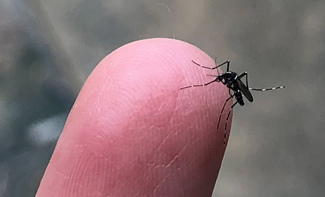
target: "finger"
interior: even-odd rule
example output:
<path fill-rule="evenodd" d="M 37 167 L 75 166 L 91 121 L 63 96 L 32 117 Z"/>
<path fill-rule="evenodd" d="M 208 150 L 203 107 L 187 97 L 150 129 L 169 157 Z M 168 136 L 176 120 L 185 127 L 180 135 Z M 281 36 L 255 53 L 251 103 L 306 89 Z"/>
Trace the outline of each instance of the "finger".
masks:
<path fill-rule="evenodd" d="M 116 50 L 101 61 L 87 80 L 78 97 L 71 111 L 63 132 L 60 138 L 44 176 L 37 194 L 38 197 L 63 196 L 164 196 L 187 196 L 211 196 L 225 150 L 224 137 L 225 132 L 224 127 L 216 128 L 222 106 L 227 98 L 227 88 L 219 82 L 202 88 L 178 90 L 183 86 L 206 80 L 206 76 L 201 68 L 193 65 L 192 60 L 211 67 L 215 66 L 213 60 L 200 50 L 192 45 L 181 41 L 170 39 L 149 39 L 130 43 Z M 229 104 L 225 110 L 229 112 Z M 221 125 L 225 125 L 223 117 Z"/>

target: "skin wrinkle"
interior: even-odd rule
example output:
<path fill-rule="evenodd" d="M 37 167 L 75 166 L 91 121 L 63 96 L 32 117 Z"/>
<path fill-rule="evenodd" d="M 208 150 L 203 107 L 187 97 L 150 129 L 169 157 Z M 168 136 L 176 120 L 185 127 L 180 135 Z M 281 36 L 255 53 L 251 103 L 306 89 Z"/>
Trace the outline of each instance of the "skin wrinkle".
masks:
<path fill-rule="evenodd" d="M 154 197 L 156 193 L 159 188 L 160 185 L 161 187 L 161 184 L 165 182 L 172 174 L 172 172 L 169 172 L 165 177 L 164 179 L 160 181 L 154 189 L 152 193 L 153 195 Z"/>
<path fill-rule="evenodd" d="M 170 132 L 167 132 L 167 135 L 159 145 L 159 147 L 158 147 L 156 152 L 159 153 L 160 149 L 161 151 L 162 146 L 168 138 L 170 136 Z M 174 106 L 174 108 L 173 113 L 172 113 L 168 122 L 169 123 L 166 129 L 167 130 L 169 130 L 171 126 L 171 121 L 175 114 L 176 110 L 176 107 L 178 106 Z M 178 93 L 177 96 L 176 101 L 178 98 Z"/>
<path fill-rule="evenodd" d="M 104 137 L 104 135 L 107 136 L 105 132 L 100 132 L 102 133 L 95 135 L 97 136 L 94 136 L 93 140 L 90 141 L 91 145 L 98 147 L 106 147 L 105 144 L 106 144 L 104 139 L 107 139 L 109 143 L 109 139 L 108 137 Z M 104 154 L 103 155 L 102 151 L 98 151 L 98 149 L 93 149 L 97 151 L 92 151 L 91 153 L 97 157 L 105 159 L 108 156 Z M 92 150 L 92 148 L 89 148 L 89 150 Z"/>
<path fill-rule="evenodd" d="M 158 153 L 159 153 L 163 145 L 170 136 L 170 132 L 167 132 L 167 135 L 166 137 L 165 135 L 164 139 L 160 142 L 158 147 L 156 151 L 153 152 Z M 147 164 L 150 166 L 154 166 L 154 168 L 164 167 L 166 166 L 165 164 L 149 163 Z M 170 129 L 171 125 L 171 120 L 175 113 L 175 110 L 173 110 L 173 114 L 171 115 L 171 119 L 170 117 L 168 124 L 169 123 L 166 128 L 167 131 Z"/>
<path fill-rule="evenodd" d="M 79 159 L 83 161 L 83 165 L 78 165 L 81 167 L 77 168 L 72 168 L 73 170 L 77 170 L 77 172 L 73 172 L 72 170 L 71 174 L 75 174 L 79 176 L 77 178 L 72 175 L 73 179 L 72 180 L 74 186 L 70 188 L 75 190 L 71 190 L 71 194 L 78 194 L 79 190 L 78 188 L 81 187 L 88 187 L 86 186 L 90 184 L 86 184 L 93 179 L 89 179 L 87 180 L 88 174 L 88 168 L 91 167 L 91 169 L 96 169 L 99 167 L 96 167 L 102 165 L 102 163 L 105 163 L 105 159 L 100 155 L 97 154 L 99 153 L 93 152 L 94 154 L 89 155 L 90 151 L 88 154 L 82 154 L 87 152 L 84 151 L 82 152 L 81 153 Z M 91 157 L 96 158 L 98 158 L 101 162 L 96 163 L 91 165 Z M 93 192 L 104 193 L 98 187 L 100 184 L 101 183 L 97 184 L 96 185 L 98 189 L 98 190 L 91 191 L 89 192 Z M 84 179 L 88 182 L 82 184 L 81 185 L 78 181 L 78 179 Z M 97 135 L 92 139 L 98 139 L 99 135 Z M 90 196 L 86 194 L 88 194 L 89 193 L 85 191 L 86 196 Z M 94 170 L 94 172 L 98 172 L 98 170 Z M 83 160 L 83 158 L 88 158 L 85 160 Z M 76 164 L 81 162 L 79 162 L 77 160 Z M 87 149 L 90 150 L 91 150 L 91 148 Z M 91 141 L 94 142 L 93 140 Z M 88 146 L 90 145 L 89 143 Z M 82 197 L 81 193 L 80 194 Z"/>
<path fill-rule="evenodd" d="M 94 109 L 98 109 L 99 110 L 101 109 L 100 104 L 100 100 L 102 97 L 104 93 L 103 91 L 99 91 L 99 97 L 98 95 L 97 99 L 95 99 L 94 105 Z M 108 72 L 107 69 L 104 75 L 107 77 L 107 80 L 101 80 L 100 83 L 101 84 L 103 85 L 103 89 L 107 89 L 108 84 L 109 85 L 108 81 L 109 83 L 110 75 L 109 77 Z"/>
<path fill-rule="evenodd" d="M 87 166 L 88 166 L 92 167 L 90 168 L 95 170 L 92 170 L 97 173 L 93 173 L 97 176 L 99 176 L 99 170 L 105 161 L 100 158 L 101 160 L 102 161 L 91 165 L 88 164 L 91 164 L 91 158 L 89 158 L 85 164 L 84 166 L 87 170 Z M 101 188 L 103 188 L 105 184 L 104 182 L 100 182 L 93 188 L 97 188 L 92 190 L 94 191 L 89 190 L 89 192 L 87 192 L 85 191 L 86 196 L 94 196 L 89 194 L 92 194 L 93 192 L 102 193 L 103 193 L 104 190 L 102 189 L 101 191 Z M 83 178 L 83 177 L 87 178 L 89 172 L 86 170 L 83 170 L 82 167 L 80 171 L 82 172 L 80 177 L 78 178 Z M 94 179 L 84 179 L 88 181 L 81 185 L 80 186 L 85 188 L 89 185 L 90 185 L 93 180 Z M 75 187 L 77 190 L 76 192 L 78 192 L 78 188 L 79 187 Z M 90 156 L 96 158 L 96 156 L 94 155 Z M 80 183 L 76 183 L 76 186 L 80 185 L 78 184 Z M 105 168 L 102 168 L 103 169 L 105 170 Z M 100 186 L 103 185 L 102 187 Z"/>
<path fill-rule="evenodd" d="M 165 143 L 170 136 L 170 135 L 169 131 L 168 134 L 160 144 L 156 152 L 159 153 L 160 149 L 162 148 L 162 144 Z M 166 164 L 155 165 L 157 166 L 155 167 L 161 166 L 159 167 L 164 167 L 165 169 L 169 167 L 170 162 L 172 162 L 175 158 L 177 155 L 175 157 L 171 159 L 171 161 Z M 168 128 L 167 129 L 168 131 Z"/>
<path fill-rule="evenodd" d="M 166 165 L 165 166 L 164 172 L 165 171 L 167 171 L 172 164 L 178 159 L 180 155 L 185 149 L 189 144 L 190 143 L 186 143 L 184 147 L 179 151 L 179 153 L 174 156 L 170 162 Z M 154 189 L 153 191 L 153 195 L 155 194 L 161 184 L 165 182 L 173 173 L 171 170 L 164 178 L 164 179 L 161 180 Z M 194 144 L 199 140 L 197 139 L 192 143 Z M 181 168 L 177 168 L 178 171 Z M 162 166 L 164 166 L 163 164 Z"/>
<path fill-rule="evenodd" d="M 183 148 L 179 151 L 180 152 L 176 154 L 172 159 L 165 167 L 164 171 L 168 171 L 167 170 L 179 157 L 179 156 L 182 152 L 188 145 L 190 143 L 186 143 L 188 144 L 185 144 Z M 168 176 L 165 176 L 163 180 L 162 179 L 154 189 L 153 192 L 153 194 L 155 194 L 160 185 L 165 182 L 165 180 L 171 176 L 172 173 L 173 175 L 173 172 L 171 171 L 166 175 Z"/>
<path fill-rule="evenodd" d="M 157 165 L 153 168 L 156 168 L 160 166 L 162 167 L 166 167 L 166 165 L 162 164 L 163 165 Z M 168 138 L 170 133 L 168 132 L 167 132 L 168 134 L 164 139 L 163 141 L 162 144 L 165 140 L 166 139 Z M 150 165 L 148 166 L 153 165 L 155 164 L 151 163 L 148 163 Z M 168 127 L 170 127 L 170 124 L 168 124 L 168 126 L 166 130 L 168 130 Z M 161 148 L 161 142 L 160 145 L 158 148 L 158 150 L 159 150 L 160 146 Z M 157 153 L 160 151 L 158 151 L 154 151 Z M 178 155 L 174 156 L 177 157 L 177 156 Z M 173 161 L 175 159 L 174 157 Z M 168 168 L 168 163 L 167 165 Z M 170 173 L 171 175 L 171 172 Z"/>

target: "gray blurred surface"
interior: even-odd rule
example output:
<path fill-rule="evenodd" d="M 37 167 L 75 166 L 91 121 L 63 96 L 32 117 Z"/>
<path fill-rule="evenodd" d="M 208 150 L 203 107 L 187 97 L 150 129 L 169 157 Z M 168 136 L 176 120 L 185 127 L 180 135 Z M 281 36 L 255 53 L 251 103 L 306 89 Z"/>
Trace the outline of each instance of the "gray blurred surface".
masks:
<path fill-rule="evenodd" d="M 81 85 L 99 61 L 116 48 L 128 42 L 144 38 L 157 37 L 174 37 L 192 43 L 220 61 L 227 59 L 231 60 L 231 69 L 238 72 L 248 71 L 250 86 L 257 87 L 269 87 L 275 85 L 286 85 L 286 89 L 266 93 L 254 92 L 254 103 L 248 103 L 243 107 L 236 106 L 230 140 L 216 186 L 214 196 L 230 197 L 282 197 L 325 196 L 325 187 L 324 124 L 323 118 L 324 110 L 322 99 L 324 95 L 325 45 L 325 1 L 281 0 L 264 1 L 260 0 L 237 1 L 231 0 L 180 0 L 176 1 L 136 0 L 129 1 L 115 0 L 55 0 L 30 1 L 16 0 L 1 0 L 0 5 L 0 174 L 0 196 L 33 196 L 52 151 L 67 114 Z M 161 2 L 169 7 L 171 15 L 165 6 Z"/>

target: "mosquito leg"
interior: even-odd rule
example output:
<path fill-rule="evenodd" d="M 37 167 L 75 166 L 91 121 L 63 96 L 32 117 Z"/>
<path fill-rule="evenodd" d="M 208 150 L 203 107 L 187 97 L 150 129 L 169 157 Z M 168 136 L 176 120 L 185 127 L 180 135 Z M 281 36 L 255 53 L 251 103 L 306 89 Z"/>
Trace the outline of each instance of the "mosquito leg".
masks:
<path fill-rule="evenodd" d="M 285 88 L 285 86 L 275 86 L 277 87 L 267 88 L 249 88 L 249 90 L 260 91 L 268 91 L 272 90 L 281 89 Z"/>
<path fill-rule="evenodd" d="M 217 129 L 219 128 L 221 117 L 227 103 L 233 96 L 234 95 L 229 95 L 231 96 L 227 99 L 226 100 L 221 111 L 218 122 Z"/>
<path fill-rule="evenodd" d="M 202 67 L 203 68 L 213 70 L 218 68 L 226 64 L 227 66 L 227 71 L 229 71 L 229 67 L 230 61 L 228 60 L 222 63 L 221 64 L 214 67 L 209 67 L 203 66 L 193 60 L 191 61 L 198 66 Z"/>
<path fill-rule="evenodd" d="M 228 60 L 215 67 L 216 68 L 218 68 L 226 64 L 227 66 L 227 71 L 229 71 L 230 61 Z"/>
<path fill-rule="evenodd" d="M 249 87 L 248 84 L 248 75 L 247 71 L 246 71 L 237 77 L 240 79 L 243 77 L 247 78 L 246 79 L 246 87 L 248 88 Z"/>
<path fill-rule="evenodd" d="M 224 130 L 225 128 L 224 139 L 224 144 L 226 144 L 226 140 L 227 136 L 226 132 L 228 123 L 228 120 L 232 111 L 233 111 L 234 106 L 239 102 L 237 100 L 231 107 L 231 108 L 228 113 L 226 119 L 225 126 Z"/>
<path fill-rule="evenodd" d="M 228 120 L 232 111 L 232 107 L 231 110 L 229 110 L 226 120 L 225 129 L 226 131 Z"/>
<path fill-rule="evenodd" d="M 235 107 L 234 106 L 239 102 L 237 100 L 231 107 L 231 109 Z"/>
<path fill-rule="evenodd" d="M 231 107 L 230 111 L 228 113 L 226 120 L 225 127 L 225 129 L 226 131 L 229 115 L 230 117 L 230 114 L 234 107 L 238 102 L 237 100 Z M 226 104 L 225 102 L 225 105 L 223 107 L 222 111 L 223 111 Z M 226 102 L 231 98 L 231 97 L 227 99 Z M 219 121 L 218 124 L 219 126 L 220 119 L 219 117 Z"/>
<path fill-rule="evenodd" d="M 203 66 L 193 60 L 191 61 L 198 66 L 202 67 L 203 68 L 213 70 L 217 68 L 218 67 L 209 67 Z"/>
<path fill-rule="evenodd" d="M 217 65 L 217 57 L 215 55 L 214 63 L 215 61 L 215 65 Z M 218 77 L 220 75 L 219 70 L 220 69 L 217 69 Z"/>
<path fill-rule="evenodd" d="M 187 89 L 185 88 L 199 87 L 203 87 L 215 82 L 216 82 L 216 78 L 215 80 L 208 82 L 209 83 L 195 85 L 187 86 L 180 88 L 180 90 Z"/>
<path fill-rule="evenodd" d="M 219 77 L 217 75 L 207 74 L 206 75 L 206 76 Z"/>
<path fill-rule="evenodd" d="M 243 77 L 247 78 L 246 79 L 246 86 L 249 90 L 260 91 L 268 91 L 272 90 L 281 89 L 285 88 L 285 86 L 277 86 L 270 88 L 249 88 L 248 81 L 248 75 L 247 71 L 246 71 L 237 77 L 240 79 Z"/>
<path fill-rule="evenodd" d="M 226 120 L 225 126 L 224 139 L 224 146 L 226 144 L 227 138 L 227 130 L 228 120 L 232 111 L 233 111 L 232 108 L 231 109 L 228 113 Z"/>

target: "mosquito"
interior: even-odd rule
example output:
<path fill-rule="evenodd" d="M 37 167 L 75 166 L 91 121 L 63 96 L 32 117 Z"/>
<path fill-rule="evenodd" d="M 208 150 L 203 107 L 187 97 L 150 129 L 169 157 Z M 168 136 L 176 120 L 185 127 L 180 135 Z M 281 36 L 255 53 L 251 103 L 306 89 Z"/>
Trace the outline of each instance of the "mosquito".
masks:
<path fill-rule="evenodd" d="M 233 108 L 238 104 L 242 106 L 245 105 L 243 97 L 244 95 L 248 101 L 253 102 L 253 97 L 250 91 L 250 90 L 257 91 L 267 91 L 286 88 L 284 87 L 286 86 L 277 86 L 270 88 L 250 88 L 248 85 L 248 74 L 247 72 L 243 72 L 243 73 L 239 75 L 235 72 L 229 70 L 230 65 L 230 61 L 228 60 L 214 67 L 209 67 L 203 66 L 196 62 L 192 60 L 192 62 L 196 65 L 206 69 L 213 70 L 217 69 L 218 75 L 207 75 L 215 77 L 214 80 L 211 81 L 204 84 L 186 86 L 179 89 L 181 90 L 194 87 L 201 87 L 209 85 L 215 82 L 220 82 L 227 86 L 229 93 L 230 97 L 226 99 L 221 111 L 218 122 L 217 128 L 218 130 L 222 114 L 228 101 L 232 98 L 236 99 L 235 103 L 232 104 L 231 109 L 228 114 L 226 118 L 225 129 L 225 131 L 227 127 L 227 123 L 230 116 L 230 114 Z M 223 73 L 219 73 L 218 68 L 225 65 L 227 66 L 227 70 Z M 245 83 L 241 80 L 244 76 L 246 79 L 246 83 Z M 226 136 L 223 137 L 226 138 Z"/>

